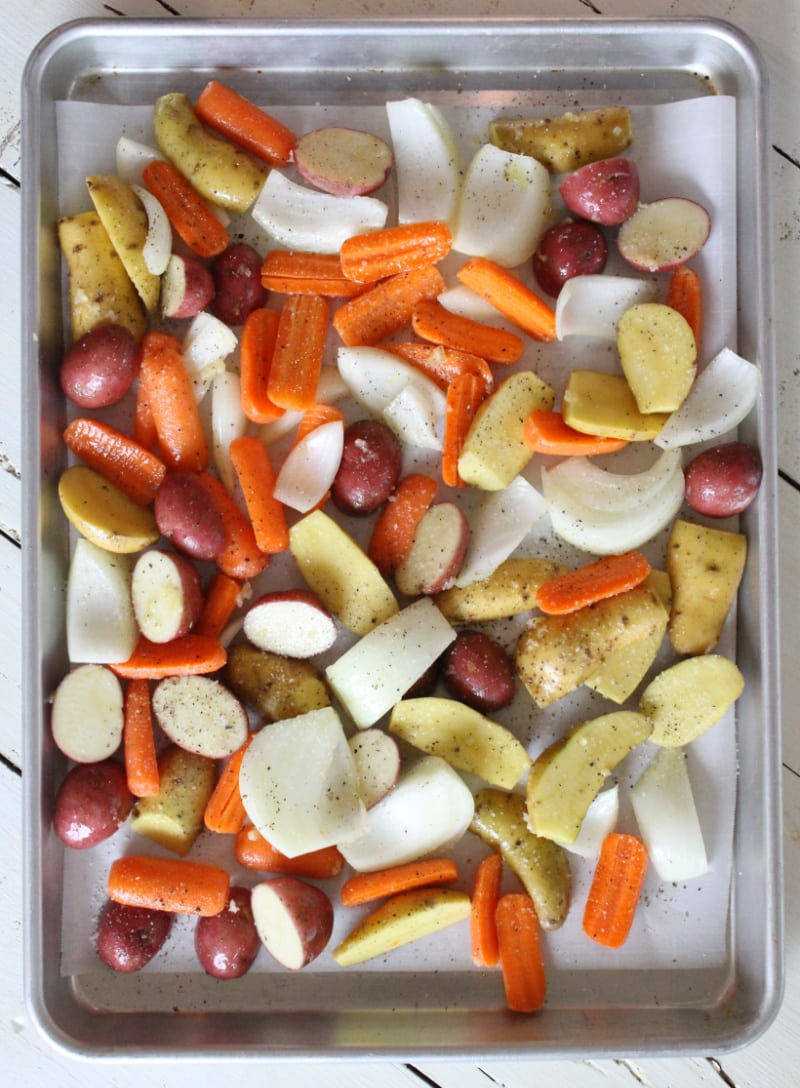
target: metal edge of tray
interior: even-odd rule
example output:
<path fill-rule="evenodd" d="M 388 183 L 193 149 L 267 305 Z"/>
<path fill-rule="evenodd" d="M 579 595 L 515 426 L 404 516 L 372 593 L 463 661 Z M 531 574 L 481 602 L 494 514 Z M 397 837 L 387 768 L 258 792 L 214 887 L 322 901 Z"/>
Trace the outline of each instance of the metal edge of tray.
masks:
<path fill-rule="evenodd" d="M 53 215 L 39 184 L 54 159 L 54 89 L 66 95 L 77 62 L 91 57 L 108 69 L 109 46 L 189 41 L 227 54 L 241 35 L 300 36 L 311 42 L 333 37 L 383 41 L 387 58 L 399 56 L 398 44 L 422 35 L 420 22 L 394 19 L 359 22 L 133 19 L 76 21 L 57 29 L 40 43 L 27 64 L 23 87 L 23 412 L 24 466 L 23 539 L 25 632 L 23 645 L 25 778 L 25 990 L 31 1018 L 47 1041 L 74 1056 L 97 1059 L 288 1058 L 407 1060 L 411 1055 L 453 1059 L 648 1056 L 722 1052 L 748 1044 L 767 1027 L 779 1009 L 783 984 L 780 819 L 780 725 L 777 659 L 777 456 L 771 415 L 775 404 L 772 338 L 770 192 L 763 164 L 767 151 L 766 71 L 752 41 L 730 24 L 709 19 L 583 20 L 431 20 L 424 23 L 424 41 L 452 49 L 453 34 L 482 41 L 535 34 L 537 49 L 556 49 L 571 34 L 588 66 L 599 42 L 614 50 L 635 31 L 635 64 L 661 47 L 663 68 L 677 63 L 670 47 L 680 37 L 684 59 L 740 99 L 739 171 L 747 179 L 748 208 L 739 212 L 742 241 L 754 259 L 741 281 L 740 350 L 765 364 L 761 405 L 749 427 L 761 446 L 766 476 L 758 510 L 745 519 L 760 575 L 740 605 L 740 616 L 759 643 L 744 648 L 760 680 L 738 720 L 754 715 L 762 724 L 758 742 L 745 734 L 738 813 L 746 797 L 748 820 L 736 820 L 736 852 L 756 861 L 734 868 L 733 976 L 715 1004 L 656 1010 L 557 1010 L 557 1031 L 549 1034 L 552 1017 L 512 1018 L 499 1011 L 424 1010 L 410 1015 L 354 1013 L 304 1015 L 305 1026 L 266 1039 L 255 1015 L 221 1013 L 217 1032 L 205 1016 L 202 1031 L 194 1019 L 146 1014 L 134 1017 L 102 1016 L 75 999 L 69 980 L 58 977 L 58 935 L 48 925 L 60 882 L 59 851 L 47 833 L 57 758 L 44 742 L 42 707 L 59 669 L 45 670 L 48 622 L 60 616 L 65 570 L 52 559 L 66 538 L 57 516 L 53 464 L 43 465 L 42 407 L 54 404 L 54 361 L 60 355 L 60 305 L 46 305 L 43 289 L 57 292 L 59 256 L 48 227 Z M 424 1019 L 435 1022 L 434 1030 L 419 1030 Z M 52 96 L 45 100 L 41 91 L 47 79 Z"/>

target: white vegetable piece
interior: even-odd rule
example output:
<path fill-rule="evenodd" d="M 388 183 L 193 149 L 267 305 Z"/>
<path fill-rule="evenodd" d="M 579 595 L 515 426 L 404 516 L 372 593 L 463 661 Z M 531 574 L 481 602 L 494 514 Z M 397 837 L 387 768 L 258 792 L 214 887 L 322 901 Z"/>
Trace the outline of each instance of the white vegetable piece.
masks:
<path fill-rule="evenodd" d="M 602 790 L 592 801 L 583 820 L 578 836 L 573 842 L 562 844 L 569 852 L 587 858 L 595 858 L 599 857 L 603 840 L 616 827 L 619 811 L 619 787 L 615 783 L 612 787 Z"/>
<path fill-rule="evenodd" d="M 682 405 L 671 415 L 655 439 L 656 445 L 665 450 L 674 450 L 684 446 L 717 438 L 737 426 L 751 411 L 757 400 L 761 384 L 760 371 L 757 367 L 728 348 L 722 348 L 700 372 Z"/>
<path fill-rule="evenodd" d="M 306 513 L 317 505 L 329 490 L 337 473 L 343 453 L 344 427 L 342 421 L 331 421 L 314 429 L 290 450 L 278 473 L 274 489 L 274 497 L 286 505 L 302 513 Z"/>
<path fill-rule="evenodd" d="M 522 476 L 517 476 L 504 490 L 493 492 L 484 492 L 471 518 L 471 536 L 469 548 L 455 584 L 462 587 L 490 576 L 504 560 L 508 558 L 540 519 L 547 513 L 547 504 L 542 494 Z"/>
<path fill-rule="evenodd" d="M 642 472 L 626 475 L 607 472 L 585 457 L 568 458 L 542 474 L 543 491 L 553 531 L 569 543 L 597 555 L 618 553 L 641 546 L 664 528 L 680 509 L 684 495 L 684 481 L 680 452 L 663 452 L 651 467 Z"/>
<path fill-rule="evenodd" d="M 453 249 L 466 255 L 486 257 L 507 268 L 513 268 L 530 259 L 546 226 L 551 206 L 550 177 L 546 168 L 532 157 L 503 150 L 491 144 L 485 144 L 476 152 L 464 176 L 453 240 Z"/>
<path fill-rule="evenodd" d="M 623 313 L 635 304 L 655 301 L 657 294 L 656 284 L 648 280 L 600 274 L 591 274 L 573 277 L 564 284 L 557 298 L 555 310 L 557 339 L 561 340 L 570 336 L 585 336 L 612 341 L 616 340 L 618 322 Z"/>
<path fill-rule="evenodd" d="M 293 182 L 280 170 L 272 170 L 252 208 L 251 213 L 257 224 L 279 244 L 296 251 L 336 253 L 348 237 L 382 228 L 387 220 L 388 206 L 376 197 L 363 196 L 341 197 L 310 189 Z"/>
<path fill-rule="evenodd" d="M 123 691 L 120 682 L 114 673 L 103 664 L 83 664 L 63 677 L 53 697 L 51 725 L 54 742 L 63 754 L 78 763 L 94 763 L 110 757 L 121 744 L 123 729 Z"/>
<path fill-rule="evenodd" d="M 235 481 L 235 472 L 231 463 L 229 452 L 230 445 L 235 439 L 243 436 L 247 430 L 248 422 L 242 407 L 240 378 L 236 372 L 223 371 L 214 377 L 211 387 L 211 428 L 213 457 L 216 468 L 222 481 L 229 490 L 233 488 Z"/>
<path fill-rule="evenodd" d="M 236 350 L 238 343 L 236 335 L 225 323 L 206 311 L 201 311 L 192 319 L 182 343 L 182 353 L 184 361 L 194 386 L 196 399 L 200 402 L 210 387 L 215 376 L 224 372 L 226 359 Z"/>
<path fill-rule="evenodd" d="M 423 597 L 381 622 L 325 670 L 328 682 L 358 728 L 363 729 L 375 724 L 394 705 L 437 659 L 456 637 L 455 631 L 445 619 L 431 599 Z"/>
<path fill-rule="evenodd" d="M 692 879 L 708 872 L 708 862 L 702 833 L 687 768 L 685 752 L 683 748 L 662 748 L 632 788 L 630 796 L 635 816 L 651 862 L 662 880 L 674 882 Z"/>
<path fill-rule="evenodd" d="M 442 429 L 446 397 L 440 389 L 425 379 L 421 382 L 415 379 L 404 386 L 382 411 L 382 419 L 405 444 L 424 449 L 442 450 Z"/>
<path fill-rule="evenodd" d="M 162 275 L 166 269 L 172 250 L 172 230 L 170 222 L 163 207 L 154 195 L 140 185 L 133 184 L 131 187 L 143 204 L 148 217 L 148 230 L 142 254 L 147 270 L 155 275 Z"/>
<path fill-rule="evenodd" d="M 415 98 L 387 102 L 386 107 L 395 159 L 395 168 L 398 190 L 398 221 L 402 223 L 441 220 L 453 227 L 461 188 L 461 161 L 456 139 L 445 117 L 437 107 Z"/>
<path fill-rule="evenodd" d="M 245 743 L 248 733 L 248 719 L 242 704 L 222 683 L 210 677 L 201 675 L 173 676 L 159 681 L 153 692 L 152 705 L 158 723 L 168 737 L 181 748 L 208 758 L 219 759 L 229 756 Z"/>
<path fill-rule="evenodd" d="M 397 783 L 402 767 L 402 759 L 399 746 L 395 738 L 381 728 L 374 727 L 357 732 L 348 740 L 358 772 L 360 797 L 368 810 L 386 796 Z"/>
<path fill-rule="evenodd" d="M 67 649 L 71 663 L 111 664 L 126 661 L 132 653 L 139 635 L 131 600 L 132 557 L 109 552 L 80 536 L 76 542 L 68 576 L 66 612 Z"/>
<path fill-rule="evenodd" d="M 457 772 L 439 756 L 425 756 L 404 771 L 393 789 L 366 813 L 366 829 L 360 838 L 338 845 L 347 863 L 360 872 L 372 871 L 418 859 L 434 851 L 446 850 L 462 837 L 474 816 L 474 800 L 471 792 Z"/>
<path fill-rule="evenodd" d="M 366 831 L 366 811 L 359 796 L 357 771 L 340 718 L 333 708 L 327 707 L 292 718 L 272 723 L 255 734 L 243 758 L 239 779 L 242 801 L 247 815 L 258 831 L 279 850 L 290 857 L 360 837 Z"/>
<path fill-rule="evenodd" d="M 513 331 L 519 330 L 501 314 L 499 310 L 475 291 L 463 284 L 459 284 L 447 289 L 438 296 L 438 301 L 444 308 L 453 313 L 479 322 L 497 327 L 506 327 Z"/>
<path fill-rule="evenodd" d="M 118 138 L 115 152 L 116 172 L 119 178 L 128 185 L 141 185 L 143 169 L 151 162 L 160 161 L 163 157 L 156 148 L 125 136 Z"/>

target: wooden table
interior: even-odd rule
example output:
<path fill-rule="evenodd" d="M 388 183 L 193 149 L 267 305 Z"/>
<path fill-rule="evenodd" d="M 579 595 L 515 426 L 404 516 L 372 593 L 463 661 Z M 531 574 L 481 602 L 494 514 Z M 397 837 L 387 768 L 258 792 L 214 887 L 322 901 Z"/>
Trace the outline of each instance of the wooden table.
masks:
<path fill-rule="evenodd" d="M 4 362 L 0 372 L 0 690 L 0 828 L 0 936 L 7 953 L 0 972 L 0 1041 L 5 1083 L 16 1085 L 135 1085 L 144 1077 L 153 1085 L 193 1086 L 199 1070 L 191 1065 L 103 1066 L 75 1062 L 40 1039 L 28 1019 L 22 997 L 21 818 L 22 743 L 20 726 L 21 530 L 21 468 L 19 396 L 20 293 L 16 276 L 20 253 L 20 80 L 25 60 L 39 39 L 59 24 L 78 18 L 140 16 L 331 17 L 484 15 L 491 16 L 564 16 L 585 18 L 702 15 L 730 20 L 750 35 L 762 51 L 771 74 L 772 106 L 769 159 L 762 167 L 771 173 L 774 190 L 775 307 L 777 348 L 781 582 L 782 701 L 784 706 L 783 765 L 786 931 L 786 993 L 782 1009 L 772 1026 L 749 1048 L 718 1058 L 712 1055 L 670 1060 L 577 1062 L 386 1065 L 368 1064 L 239 1066 L 208 1074 L 232 1076 L 241 1087 L 262 1084 L 266 1075 L 274 1088 L 307 1084 L 409 1086 L 426 1084 L 478 1088 L 488 1081 L 511 1088 L 559 1083 L 575 1088 L 605 1085 L 687 1088 L 724 1084 L 744 1088 L 778 1088 L 796 1082 L 800 1045 L 800 733 L 795 727 L 794 710 L 800 703 L 795 655 L 800 638 L 800 579 L 796 557 L 800 543 L 800 307 L 797 302 L 800 264 L 800 8 L 799 0 L 705 0 L 478 0 L 460 4 L 439 0 L 405 0 L 404 4 L 371 0 L 124 0 L 38 0 L 33 4 L 5 1 L 0 12 L 0 41 L 4 42 L 0 81 L 0 242 L 8 271 L 0 317 Z"/>

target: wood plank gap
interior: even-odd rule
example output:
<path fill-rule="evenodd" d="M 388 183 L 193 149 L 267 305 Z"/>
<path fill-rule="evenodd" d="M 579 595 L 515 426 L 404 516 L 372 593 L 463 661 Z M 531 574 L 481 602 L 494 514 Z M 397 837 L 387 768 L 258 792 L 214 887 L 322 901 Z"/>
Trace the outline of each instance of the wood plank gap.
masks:
<path fill-rule="evenodd" d="M 0 752 L 0 764 L 19 777 L 21 777 L 22 773 L 22 768 L 1 753 Z"/>
<path fill-rule="evenodd" d="M 414 1075 L 424 1084 L 429 1086 L 429 1088 L 440 1088 L 440 1085 L 429 1077 L 414 1065 L 409 1063 L 404 1063 L 406 1069 Z"/>
<path fill-rule="evenodd" d="M 736 1083 L 725 1071 L 718 1059 L 711 1057 L 707 1057 L 706 1060 L 711 1068 L 728 1088 L 736 1088 Z"/>
<path fill-rule="evenodd" d="M 794 478 L 784 471 L 779 469 L 778 472 L 779 479 L 791 486 L 796 490 L 800 490 L 800 482 L 794 479 Z"/>
<path fill-rule="evenodd" d="M 16 189 L 21 189 L 21 184 L 20 179 L 16 177 L 4 168 L 0 166 L 0 182 Z"/>
<path fill-rule="evenodd" d="M 800 161 L 783 150 L 776 145 L 772 145 L 773 149 L 777 154 L 796 167 L 800 169 Z"/>

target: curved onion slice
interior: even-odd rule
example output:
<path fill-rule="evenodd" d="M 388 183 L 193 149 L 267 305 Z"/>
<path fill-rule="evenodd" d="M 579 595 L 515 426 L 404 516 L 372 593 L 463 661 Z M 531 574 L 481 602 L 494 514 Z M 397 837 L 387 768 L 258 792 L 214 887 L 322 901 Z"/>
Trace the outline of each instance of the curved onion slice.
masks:
<path fill-rule="evenodd" d="M 148 271 L 155 275 L 160 275 L 165 271 L 171 255 L 172 247 L 172 230 L 170 222 L 163 207 L 156 197 L 140 185 L 134 184 L 131 187 L 143 204 L 148 217 L 148 229 L 142 253 Z"/>
<path fill-rule="evenodd" d="M 457 142 L 444 116 L 437 107 L 414 98 L 387 102 L 386 109 L 394 153 L 398 192 L 398 221 L 402 223 L 433 220 L 442 220 L 452 225 L 456 213 L 461 185 L 461 164 Z"/>
<path fill-rule="evenodd" d="M 211 388 L 211 425 L 212 445 L 214 462 L 220 477 L 227 488 L 232 490 L 235 480 L 235 473 L 229 457 L 229 448 L 232 441 L 245 433 L 248 423 L 241 404 L 241 386 L 239 375 L 232 372 L 224 371 L 214 377 Z"/>
<path fill-rule="evenodd" d="M 447 289 L 438 296 L 438 301 L 444 308 L 453 313 L 486 324 L 497 326 L 508 325 L 509 328 L 514 328 L 493 305 L 472 289 L 461 283 Z"/>
<path fill-rule="evenodd" d="M 225 359 L 236 349 L 238 342 L 236 336 L 228 326 L 207 311 L 201 311 L 192 319 L 182 343 L 182 353 L 185 364 L 194 384 L 196 397 L 199 402 L 208 390 L 214 378 L 225 370 Z"/>
<path fill-rule="evenodd" d="M 654 283 L 640 279 L 597 274 L 575 276 L 566 282 L 559 293 L 555 309 L 557 338 L 562 341 L 565 337 L 577 335 L 612 340 L 616 339 L 617 322 L 624 312 L 635 304 L 655 301 L 657 289 Z"/>
<path fill-rule="evenodd" d="M 650 469 L 630 475 L 607 473 L 584 458 L 571 458 L 542 473 L 543 491 L 554 532 L 567 542 L 590 553 L 599 555 L 617 553 L 638 547 L 654 537 L 678 513 L 684 498 L 684 479 L 679 452 L 664 452 Z"/>
<path fill-rule="evenodd" d="M 457 586 L 462 587 L 490 576 L 503 561 L 508 558 L 536 523 L 547 511 L 545 500 L 538 490 L 522 476 L 517 476 L 503 491 L 485 492 L 470 519 L 472 529 L 468 551 L 456 581 Z"/>
<path fill-rule="evenodd" d="M 728 348 L 724 348 L 714 356 L 700 373 L 679 409 L 672 413 L 654 441 L 662 450 L 674 450 L 683 446 L 717 438 L 738 425 L 751 411 L 757 399 L 761 382 L 759 368 Z"/>
<path fill-rule="evenodd" d="M 115 151 L 116 172 L 120 180 L 131 186 L 135 184 L 141 185 L 143 169 L 151 162 L 162 160 L 162 155 L 156 148 L 122 135 L 118 140 Z"/>
<path fill-rule="evenodd" d="M 636 819 L 650 859 L 660 878 L 666 881 L 679 881 L 691 879 L 707 872 L 708 862 L 683 749 L 677 748 L 662 748 L 632 788 L 630 796 Z"/>
<path fill-rule="evenodd" d="M 287 456 L 277 476 L 274 491 L 275 498 L 300 513 L 305 513 L 314 508 L 328 492 L 341 462 L 343 447 L 344 424 L 338 420 L 323 424 L 312 431 L 293 447 Z"/>
<path fill-rule="evenodd" d="M 613 786 L 600 792 L 592 801 L 582 822 L 578 837 L 571 843 L 563 843 L 564 848 L 570 852 L 586 858 L 598 858 L 605 835 L 613 831 L 617 822 L 619 810 L 619 787 L 616 783 Z"/>

